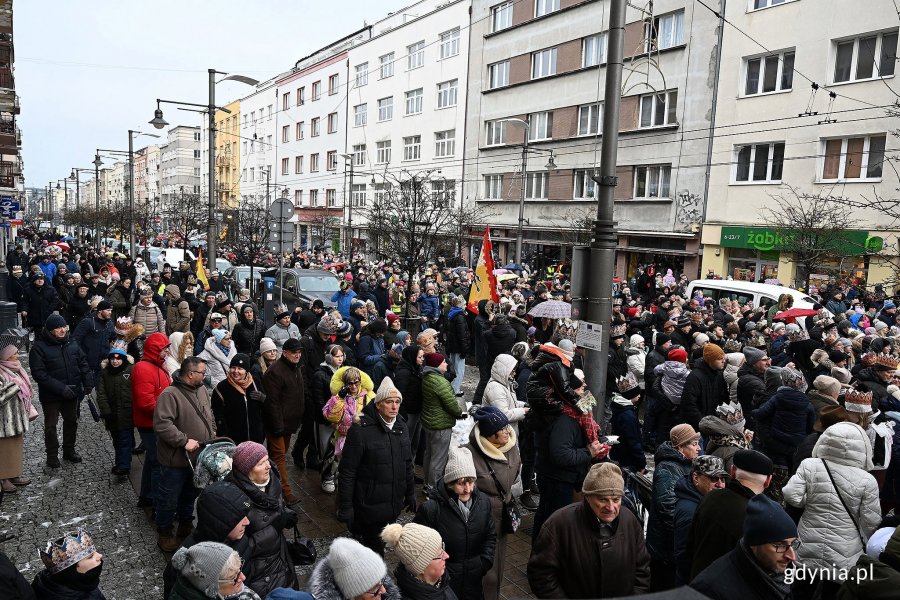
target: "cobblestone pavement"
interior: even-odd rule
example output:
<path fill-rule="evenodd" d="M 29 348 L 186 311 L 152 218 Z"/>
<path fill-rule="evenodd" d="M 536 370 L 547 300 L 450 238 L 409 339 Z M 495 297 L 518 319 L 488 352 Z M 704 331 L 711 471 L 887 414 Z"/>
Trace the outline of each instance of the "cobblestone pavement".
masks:
<path fill-rule="evenodd" d="M 88 410 L 84 407 L 78 433 L 78 449 L 85 461 L 76 465 L 63 461 L 61 469 L 46 468 L 43 444 L 43 415 L 34 421 L 26 439 L 25 475 L 32 478 L 32 484 L 6 496 L 0 508 L 0 529 L 8 528 L 17 534 L 16 538 L 4 543 L 2 549 L 29 581 L 43 568 L 38 551 L 50 539 L 81 525 L 92 532 L 99 551 L 105 556 L 101 587 L 108 600 L 153 599 L 162 598 L 162 574 L 167 558 L 157 549 L 155 528 L 136 505 L 142 462 L 140 456 L 134 461 L 130 481 L 123 481 L 109 473 L 113 460 L 112 442 L 101 424 L 93 421 Z M 336 520 L 336 497 L 322 492 L 318 472 L 296 469 L 289 458 L 289 476 L 302 501 L 298 508 L 301 532 L 314 540 L 320 556 L 324 556 L 334 537 L 349 535 L 344 525 Z M 525 515 L 519 533 L 509 536 L 504 583 L 500 594 L 505 598 L 531 598 L 525 571 L 530 551 L 531 515 Z M 477 382 L 477 369 L 469 365 L 463 388 L 469 398 Z M 297 568 L 303 588 L 312 570 L 312 566 Z M 387 560 L 391 572 L 397 561 L 388 552 Z M 411 519 L 411 515 L 405 514 L 399 519 L 404 522 Z"/>

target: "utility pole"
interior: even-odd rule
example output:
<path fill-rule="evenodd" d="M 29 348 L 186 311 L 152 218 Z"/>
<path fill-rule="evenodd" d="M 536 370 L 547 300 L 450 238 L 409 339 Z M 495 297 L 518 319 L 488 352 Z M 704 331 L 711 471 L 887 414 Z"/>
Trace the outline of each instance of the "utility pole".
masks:
<path fill-rule="evenodd" d="M 94 164 L 95 170 L 95 218 L 99 220 L 100 202 L 100 191 L 99 187 L 100 183 L 99 176 L 99 168 L 102 163 L 98 150 L 95 156 Z M 95 244 L 97 250 L 99 253 L 100 246 L 99 223 L 95 222 L 94 230 Z"/>
<path fill-rule="evenodd" d="M 516 263 L 522 265 L 523 239 L 523 228 L 525 219 L 524 215 L 526 196 L 526 186 L 527 180 L 526 171 L 527 165 L 528 145 L 530 134 L 530 127 L 526 125 L 524 128 L 524 135 L 522 157 L 521 172 L 522 176 L 521 191 L 517 228 L 516 247 Z"/>
<path fill-rule="evenodd" d="M 208 201 L 207 260 L 211 270 L 216 268 L 216 223 L 215 219 L 216 199 L 215 184 L 216 180 L 215 169 L 215 115 L 216 111 L 215 98 L 215 76 L 217 72 L 215 69 L 208 69 L 209 100 L 208 105 L 208 160 L 209 164 L 208 177 L 209 196 Z"/>
<path fill-rule="evenodd" d="M 128 151 L 129 195 L 129 255 L 133 262 L 135 258 L 135 236 L 134 213 L 134 177 L 133 162 L 134 158 L 133 145 L 133 134 L 138 132 L 128 129 Z"/>

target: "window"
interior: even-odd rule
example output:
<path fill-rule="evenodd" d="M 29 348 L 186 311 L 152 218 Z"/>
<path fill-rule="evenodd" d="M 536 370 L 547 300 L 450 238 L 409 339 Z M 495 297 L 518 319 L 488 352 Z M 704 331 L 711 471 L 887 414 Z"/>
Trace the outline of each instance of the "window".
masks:
<path fill-rule="evenodd" d="M 383 79 L 393 76 L 394 72 L 394 53 L 392 52 L 379 57 L 380 65 L 379 79 Z"/>
<path fill-rule="evenodd" d="M 885 133 L 864 137 L 844 138 L 823 140 L 824 154 L 822 177 L 822 181 L 848 179 L 881 179 L 886 139 Z"/>
<path fill-rule="evenodd" d="M 406 115 L 418 114 L 422 112 L 423 102 L 423 88 L 419 88 L 417 89 L 406 92 L 405 96 L 406 102 Z"/>
<path fill-rule="evenodd" d="M 305 86 L 296 89 L 296 102 L 298 106 L 305 104 Z"/>
<path fill-rule="evenodd" d="M 535 79 L 552 75 L 556 73 L 556 68 L 557 48 L 551 48 L 532 53 L 532 79 Z"/>
<path fill-rule="evenodd" d="M 249 172 L 249 181 L 252 182 L 255 180 L 255 169 L 254 167 L 250 167 Z"/>
<path fill-rule="evenodd" d="M 493 89 L 509 85 L 510 61 L 506 60 L 501 62 L 492 64 L 488 66 L 489 78 L 489 89 Z"/>
<path fill-rule="evenodd" d="M 421 157 L 421 136 L 417 135 L 415 136 L 403 137 L 404 149 L 404 156 L 403 160 L 407 161 L 412 160 L 419 160 Z"/>
<path fill-rule="evenodd" d="M 294 193 L 294 205 L 299 207 L 303 207 L 302 198 L 302 190 L 295 190 Z"/>
<path fill-rule="evenodd" d="M 390 163 L 391 159 L 391 141 L 386 141 L 376 142 L 377 158 L 377 162 L 383 164 Z"/>
<path fill-rule="evenodd" d="M 282 167 L 281 171 L 282 171 L 281 175 L 288 175 L 289 173 L 289 158 L 283 158 L 282 161 Z"/>
<path fill-rule="evenodd" d="M 583 52 L 582 67 L 587 67 L 599 65 L 606 62 L 607 34 L 604 32 L 583 38 L 582 48 Z"/>
<path fill-rule="evenodd" d="M 576 170 L 574 173 L 574 187 L 573 198 L 578 199 L 595 199 L 597 196 L 597 189 L 596 182 L 592 179 L 593 171 L 583 170 Z"/>
<path fill-rule="evenodd" d="M 455 197 L 455 187 L 456 182 L 454 180 L 438 179 L 431 182 L 431 191 L 433 192 L 437 205 L 443 207 L 450 207 L 454 203 Z"/>
<path fill-rule="evenodd" d="M 286 110 L 289 108 L 290 94 L 288 93 L 284 93 L 282 97 L 282 110 Z"/>
<path fill-rule="evenodd" d="M 669 197 L 669 185 L 671 173 L 671 165 L 652 165 L 650 166 L 638 166 L 634 168 L 634 176 L 633 197 L 638 198 L 664 198 Z"/>
<path fill-rule="evenodd" d="M 355 81 L 355 87 L 359 87 L 367 85 L 368 81 L 368 63 L 364 62 L 354 67 Z"/>
<path fill-rule="evenodd" d="M 393 113 L 393 96 L 377 100 L 378 112 L 378 122 L 391 120 Z"/>
<path fill-rule="evenodd" d="M 491 27 L 491 33 L 493 33 L 510 27 L 512 25 L 513 1 L 508 1 L 490 8 Z"/>
<path fill-rule="evenodd" d="M 320 118 L 316 117 L 316 118 L 311 119 L 311 137 L 316 137 L 320 135 Z"/>
<path fill-rule="evenodd" d="M 753 9 L 759 9 L 784 3 L 787 0 L 752 0 L 753 4 Z"/>
<path fill-rule="evenodd" d="M 309 207 L 318 207 L 318 190 L 313 189 L 309 191 Z"/>
<path fill-rule="evenodd" d="M 781 143 L 747 145 L 736 147 L 736 161 L 734 176 L 734 182 L 780 182 L 782 178 L 785 144 Z"/>
<path fill-rule="evenodd" d="M 458 27 L 451 30 L 440 34 L 440 59 L 445 59 L 459 54 L 460 34 L 460 30 Z"/>
<path fill-rule="evenodd" d="M 317 81 L 312 83 L 311 100 L 316 101 L 320 99 L 321 95 L 321 81 Z"/>
<path fill-rule="evenodd" d="M 327 121 L 328 133 L 336 133 L 338 128 L 338 112 L 333 112 L 335 113 L 330 113 L 327 117 Z"/>
<path fill-rule="evenodd" d="M 251 120 L 254 125 L 256 124 L 256 113 L 257 112 L 253 111 L 251 113 Z"/>
<path fill-rule="evenodd" d="M 358 127 L 367 125 L 367 105 L 368 104 L 364 103 L 359 105 L 354 106 L 354 126 Z"/>
<path fill-rule="evenodd" d="M 353 184 L 351 187 L 351 202 L 354 207 L 366 207 L 366 184 Z"/>
<path fill-rule="evenodd" d="M 408 70 L 419 68 L 424 65 L 424 55 L 425 41 L 423 40 L 411 45 L 407 46 L 407 50 Z"/>
<path fill-rule="evenodd" d="M 677 89 L 672 91 L 646 95 L 640 98 L 640 122 L 639 126 L 642 128 L 677 124 L 676 118 L 677 96 Z"/>
<path fill-rule="evenodd" d="M 195 159 L 199 159 L 201 158 L 201 154 L 200 150 L 194 150 L 193 152 L 193 156 Z"/>
<path fill-rule="evenodd" d="M 282 142 L 285 143 L 289 141 L 290 125 L 286 125 L 282 127 Z"/>
<path fill-rule="evenodd" d="M 354 145 L 352 149 L 353 163 L 356 166 L 361 166 L 365 164 L 366 152 L 366 144 L 360 144 L 358 145 Z"/>
<path fill-rule="evenodd" d="M 745 63 L 746 76 L 744 94 L 749 96 L 759 94 L 792 89 L 793 70 L 795 53 L 791 51 L 747 59 Z"/>
<path fill-rule="evenodd" d="M 315 153 L 310 155 L 309 166 L 310 172 L 319 172 L 319 153 Z"/>
<path fill-rule="evenodd" d="M 337 151 L 328 151 L 326 156 L 327 166 L 327 170 L 332 171 L 337 170 Z"/>
<path fill-rule="evenodd" d="M 484 197 L 491 199 L 498 199 L 502 198 L 503 175 L 484 175 Z"/>
<path fill-rule="evenodd" d="M 535 0 L 535 17 L 540 17 L 560 9 L 560 0 Z"/>
<path fill-rule="evenodd" d="M 549 173 L 545 172 L 526 173 L 526 198 L 535 199 L 539 199 L 548 198 L 548 193 Z"/>
<path fill-rule="evenodd" d="M 339 74 L 334 74 L 329 77 L 328 82 L 328 95 L 334 95 L 338 93 L 339 85 Z"/>
<path fill-rule="evenodd" d="M 601 103 L 579 106 L 578 117 L 578 135 L 596 135 L 600 133 L 601 107 Z"/>
<path fill-rule="evenodd" d="M 435 158 L 446 157 L 452 157 L 455 152 L 455 130 L 439 131 L 435 133 Z"/>
<path fill-rule="evenodd" d="M 504 131 L 505 121 L 486 121 L 486 145 L 490 146 L 493 145 L 499 145 L 504 143 Z"/>
<path fill-rule="evenodd" d="M 295 124 L 295 136 L 296 140 L 300 140 L 304 139 L 304 132 L 305 122 L 301 121 Z"/>
<path fill-rule="evenodd" d="M 645 29 L 646 51 L 651 52 L 655 50 L 663 50 L 684 44 L 684 32 L 683 28 L 684 14 L 684 10 L 656 17 L 652 22 L 645 23 Z"/>
<path fill-rule="evenodd" d="M 296 156 L 295 159 L 295 174 L 302 174 L 303 172 L 303 156 Z"/>
<path fill-rule="evenodd" d="M 248 151 L 248 146 L 247 141 L 245 141 L 243 142 L 242 151 L 243 155 L 247 155 Z"/>
<path fill-rule="evenodd" d="M 374 184 L 373 189 L 373 195 L 376 203 L 380 203 L 384 201 L 385 195 L 387 193 L 391 190 L 391 185 L 388 183 L 383 183 L 379 184 Z"/>
<path fill-rule="evenodd" d="M 243 114 L 242 123 L 242 128 L 246 128 L 249 124 L 248 116 L 247 114 Z"/>
<path fill-rule="evenodd" d="M 336 205 L 336 189 L 326 189 L 325 192 L 326 206 L 331 207 Z"/>
<path fill-rule="evenodd" d="M 835 83 L 891 76 L 894 75 L 896 60 L 898 37 L 897 29 L 891 31 L 868 35 L 846 40 L 836 41 L 835 46 L 835 60 L 834 79 Z"/>
<path fill-rule="evenodd" d="M 552 112 L 546 110 L 545 112 L 533 113 L 529 114 L 527 119 L 529 124 L 528 135 L 529 141 L 548 139 L 552 137 Z"/>
<path fill-rule="evenodd" d="M 437 108 L 443 108 L 457 105 L 457 101 L 458 79 L 452 80 L 438 84 L 438 95 Z"/>

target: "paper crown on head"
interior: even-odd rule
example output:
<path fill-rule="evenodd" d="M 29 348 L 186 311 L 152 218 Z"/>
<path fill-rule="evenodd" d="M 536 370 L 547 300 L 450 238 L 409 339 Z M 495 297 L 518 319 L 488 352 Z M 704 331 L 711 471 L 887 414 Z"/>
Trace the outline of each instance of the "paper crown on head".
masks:
<path fill-rule="evenodd" d="M 722 403 L 716 407 L 716 416 L 732 425 L 736 425 L 744 422 L 744 417 L 741 405 L 738 402 Z"/>
<path fill-rule="evenodd" d="M 789 341 L 794 342 L 803 341 L 809 339 L 809 333 L 804 329 L 800 329 L 797 331 L 791 332 L 788 336 Z"/>
<path fill-rule="evenodd" d="M 640 394 L 640 390 L 639 383 L 634 373 L 629 371 L 625 376 L 617 378 L 616 382 L 619 393 L 624 397 L 630 399 L 635 397 Z"/>
<path fill-rule="evenodd" d="M 611 339 L 624 338 L 626 334 L 626 324 L 618 324 L 620 325 L 615 325 L 611 327 L 610 331 L 610 335 Z"/>
<path fill-rule="evenodd" d="M 50 573 L 55 574 L 67 569 L 81 560 L 88 557 L 97 551 L 90 533 L 83 529 L 72 532 L 68 532 L 58 539 L 49 541 L 45 549 L 40 552 L 41 558 Z"/>
<path fill-rule="evenodd" d="M 845 409 L 850 412 L 865 413 L 873 411 L 871 405 L 873 397 L 873 392 L 862 392 L 855 389 L 850 389 L 845 395 Z"/>
<path fill-rule="evenodd" d="M 875 365 L 881 370 L 897 370 L 900 359 L 899 359 L 889 354 L 881 353 L 875 356 Z"/>

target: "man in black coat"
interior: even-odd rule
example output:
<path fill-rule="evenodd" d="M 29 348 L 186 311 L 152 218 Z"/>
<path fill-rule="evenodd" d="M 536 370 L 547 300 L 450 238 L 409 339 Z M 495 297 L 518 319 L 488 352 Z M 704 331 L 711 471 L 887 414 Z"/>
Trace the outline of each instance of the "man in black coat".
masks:
<path fill-rule="evenodd" d="M 47 465 L 52 468 L 60 468 L 57 426 L 60 415 L 63 419 L 63 458 L 71 462 L 81 462 L 82 458 L 75 449 L 78 421 L 78 406 L 89 385 L 90 372 L 86 357 L 78 345 L 70 340 L 65 320 L 60 315 L 52 314 L 46 321 L 45 326 L 37 335 L 29 355 L 29 363 L 32 376 L 38 385 L 39 398 L 44 411 L 44 431 Z"/>
<path fill-rule="evenodd" d="M 718 405 L 729 400 L 729 394 L 723 375 L 725 360 L 725 353 L 719 346 L 712 344 L 706 344 L 703 353 L 703 360 L 692 369 L 685 382 L 681 398 L 681 405 L 680 410 L 683 421 L 689 424 L 696 430 L 702 417 L 716 414 L 715 410 Z"/>
<path fill-rule="evenodd" d="M 17 313 L 21 313 L 26 310 L 25 299 L 25 292 L 28 284 L 27 280 L 23 275 L 23 271 L 21 265 L 14 265 L 7 281 L 7 296 L 10 302 L 16 302 L 16 309 Z"/>
<path fill-rule="evenodd" d="M 494 317 L 494 303 L 489 300 L 480 300 L 477 305 L 478 311 L 473 321 L 474 324 L 472 338 L 474 342 L 476 359 L 479 369 L 479 381 L 473 396 L 473 404 L 481 404 L 484 390 L 490 378 L 492 363 L 487 360 L 487 344 L 483 335 L 492 328 Z"/>
<path fill-rule="evenodd" d="M 301 332 L 305 332 L 310 326 L 314 325 L 321 319 L 324 314 L 324 302 L 320 299 L 315 299 L 312 303 L 309 308 L 297 307 L 291 317 L 291 321 L 296 325 Z"/>
<path fill-rule="evenodd" d="M 755 423 L 752 418 L 752 411 L 760 406 L 754 403 L 754 398 L 764 393 L 765 387 L 765 372 L 772 364 L 771 360 L 763 350 L 747 346 L 743 350 L 746 360 L 738 371 L 737 398 L 747 420 L 746 428 L 756 432 Z"/>
<path fill-rule="evenodd" d="M 114 325 L 111 317 L 113 311 L 111 303 L 105 299 L 96 304 L 93 315 L 86 317 L 79 322 L 72 335 L 72 340 L 78 344 L 85 355 L 91 372 L 91 377 L 88 388 L 95 387 L 101 367 L 101 361 L 107 357 L 110 342 L 114 336 Z"/>
<path fill-rule="evenodd" d="M 509 323 L 508 317 L 503 314 L 498 314 L 493 321 L 493 325 L 489 330 L 484 332 L 483 337 L 486 348 L 485 357 L 489 372 L 492 367 L 497 356 L 501 354 L 510 354 L 512 347 L 516 341 L 516 332 Z"/>
<path fill-rule="evenodd" d="M 36 332 L 43 326 L 47 319 L 57 308 L 58 296 L 56 290 L 49 284 L 44 273 L 38 270 L 32 278 L 31 284 L 24 290 L 24 308 L 22 314 L 23 319 L 26 319 L 27 325 Z"/>
<path fill-rule="evenodd" d="M 655 449 L 657 445 L 655 437 L 656 430 L 654 404 L 657 399 L 654 384 L 656 376 L 654 371 L 655 367 L 666 362 L 668 352 L 672 345 L 670 336 L 661 332 L 656 334 L 655 346 L 647 355 L 645 361 L 644 382 L 645 395 L 643 400 L 646 404 L 643 411 L 644 415 L 643 432 L 645 443 L 652 447 L 651 451 Z"/>
<path fill-rule="evenodd" d="M 380 535 L 385 526 L 395 521 L 405 507 L 410 513 L 416 510 L 414 475 L 410 441 L 405 420 L 398 416 L 402 397 L 389 377 L 385 377 L 380 385 L 374 401 L 366 405 L 358 423 L 353 425 L 348 433 L 340 463 L 338 494 L 338 519 L 347 524 L 349 530 L 362 544 L 383 555 L 385 547 Z"/>
<path fill-rule="evenodd" d="M 466 303 L 465 298 L 457 295 L 451 303 L 451 307 L 448 314 L 446 332 L 446 350 L 448 354 L 448 361 L 457 376 L 452 383 L 455 392 L 459 395 L 465 371 L 465 359 L 468 355 L 470 350 L 470 339 L 465 307 Z"/>

